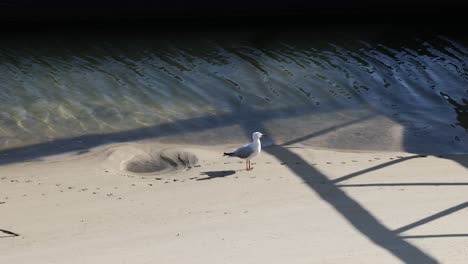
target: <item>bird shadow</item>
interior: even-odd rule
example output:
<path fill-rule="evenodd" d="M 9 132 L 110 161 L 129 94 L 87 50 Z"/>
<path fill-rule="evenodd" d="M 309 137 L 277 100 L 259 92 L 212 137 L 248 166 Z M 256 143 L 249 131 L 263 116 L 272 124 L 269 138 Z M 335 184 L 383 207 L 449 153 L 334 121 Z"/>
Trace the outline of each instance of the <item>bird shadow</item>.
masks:
<path fill-rule="evenodd" d="M 209 177 L 201 178 L 197 179 L 197 181 L 208 180 L 216 178 L 221 178 L 226 177 L 232 175 L 236 173 L 236 171 L 232 170 L 224 170 L 222 171 L 211 171 L 201 172 L 200 175 L 206 175 Z"/>
<path fill-rule="evenodd" d="M 5 234 L 7 235 L 0 235 L 0 238 L 13 237 L 20 236 L 20 235 L 11 231 L 6 230 L 4 229 L 0 229 L 0 233 L 1 232 Z"/>

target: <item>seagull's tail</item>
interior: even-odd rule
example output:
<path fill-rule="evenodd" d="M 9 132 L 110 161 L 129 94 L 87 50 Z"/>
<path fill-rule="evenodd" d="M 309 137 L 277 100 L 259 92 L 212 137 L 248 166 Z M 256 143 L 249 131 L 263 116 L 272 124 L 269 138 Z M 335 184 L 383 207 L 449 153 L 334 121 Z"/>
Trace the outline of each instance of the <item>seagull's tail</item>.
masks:
<path fill-rule="evenodd" d="M 223 157 L 224 156 L 233 156 L 234 153 L 232 152 L 230 153 L 224 153 Z"/>

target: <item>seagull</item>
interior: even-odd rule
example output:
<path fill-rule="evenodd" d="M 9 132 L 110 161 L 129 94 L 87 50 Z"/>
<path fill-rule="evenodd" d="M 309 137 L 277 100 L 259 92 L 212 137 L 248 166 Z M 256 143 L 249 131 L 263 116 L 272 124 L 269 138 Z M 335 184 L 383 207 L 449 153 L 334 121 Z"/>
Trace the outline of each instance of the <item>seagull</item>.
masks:
<path fill-rule="evenodd" d="M 259 132 L 254 132 L 252 135 L 252 142 L 241 147 L 232 152 L 228 153 L 224 153 L 223 157 L 224 156 L 228 156 L 241 158 L 246 160 L 246 170 L 249 171 L 253 169 L 250 164 L 250 160 L 256 156 L 261 152 L 261 145 L 260 138 L 267 135 L 265 135 Z"/>

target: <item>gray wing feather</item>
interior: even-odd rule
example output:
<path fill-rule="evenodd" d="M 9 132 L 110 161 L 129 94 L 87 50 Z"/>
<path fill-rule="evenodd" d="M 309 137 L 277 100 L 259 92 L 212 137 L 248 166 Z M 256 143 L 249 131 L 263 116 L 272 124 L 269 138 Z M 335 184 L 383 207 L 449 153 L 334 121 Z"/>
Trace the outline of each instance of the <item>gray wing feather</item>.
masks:
<path fill-rule="evenodd" d="M 253 147 L 249 145 L 246 145 L 234 151 L 234 156 L 245 159 L 246 158 L 250 156 L 254 151 Z"/>

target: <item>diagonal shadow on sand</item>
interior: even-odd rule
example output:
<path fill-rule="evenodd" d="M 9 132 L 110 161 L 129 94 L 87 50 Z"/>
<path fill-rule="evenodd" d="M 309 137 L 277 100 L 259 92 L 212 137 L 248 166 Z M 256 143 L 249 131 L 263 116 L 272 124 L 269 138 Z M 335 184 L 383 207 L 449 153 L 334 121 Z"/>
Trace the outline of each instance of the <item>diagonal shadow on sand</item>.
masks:
<path fill-rule="evenodd" d="M 333 183 L 336 183 L 350 179 L 369 172 L 384 168 L 385 167 L 389 166 L 405 161 L 416 158 L 424 157 L 425 156 L 417 155 L 413 155 L 411 156 L 405 157 L 378 165 L 373 167 L 349 174 L 336 179 L 332 180 Z"/>
<path fill-rule="evenodd" d="M 441 238 L 458 237 L 468 237 L 468 234 L 433 234 L 431 235 L 416 235 L 400 236 L 401 238 L 406 239 L 413 239 L 430 238 Z"/>
<path fill-rule="evenodd" d="M 279 147 L 272 147 L 264 150 L 280 160 L 285 160 L 293 158 L 301 162 L 304 165 L 300 167 L 289 167 L 296 175 L 304 180 L 307 185 L 329 204 L 354 227 L 377 245 L 391 253 L 405 263 L 437 263 L 436 260 L 421 250 L 402 239 L 398 234 L 387 228 L 382 224 L 367 210 L 332 183 L 327 177 L 310 165 L 298 155 L 285 148 Z"/>
<path fill-rule="evenodd" d="M 468 182 L 415 182 L 411 183 L 381 183 L 359 184 L 339 184 L 335 186 L 342 188 L 351 187 L 386 187 L 407 186 L 468 186 Z"/>
<path fill-rule="evenodd" d="M 422 250 L 404 240 L 394 231 L 387 228 L 375 217 L 357 202 L 338 187 L 323 174 L 301 157 L 285 147 L 276 145 L 271 147 L 265 148 L 264 151 L 275 157 L 280 161 L 285 162 L 289 160 L 295 160 L 303 165 L 299 167 L 286 165 L 293 173 L 299 177 L 316 193 L 342 216 L 358 231 L 369 239 L 378 246 L 384 249 L 405 263 L 438 263 L 436 259 L 427 254 Z M 268 135 L 268 130 L 260 124 L 257 124 L 258 131 L 263 131 Z M 246 134 L 250 133 L 249 127 L 244 127 Z"/>
<path fill-rule="evenodd" d="M 395 233 L 402 233 L 414 228 L 443 217 L 453 213 L 464 209 L 468 207 L 468 202 L 464 202 L 464 203 L 458 205 L 447 209 L 440 212 L 407 225 L 394 230 Z"/>

